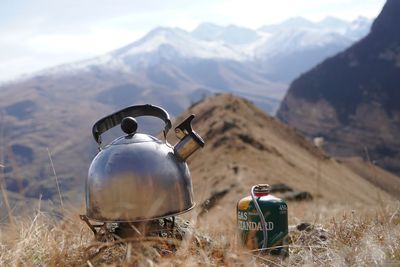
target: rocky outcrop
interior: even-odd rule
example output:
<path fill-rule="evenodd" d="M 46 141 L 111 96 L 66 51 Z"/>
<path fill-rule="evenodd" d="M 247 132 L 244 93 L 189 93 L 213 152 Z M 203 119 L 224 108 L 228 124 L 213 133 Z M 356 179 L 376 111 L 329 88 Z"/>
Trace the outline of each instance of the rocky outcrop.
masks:
<path fill-rule="evenodd" d="M 297 79 L 292 83 L 288 92 L 277 113 L 277 117 L 282 121 L 296 128 L 309 137 L 322 136 L 325 140 L 325 150 L 336 156 L 360 156 L 398 174 L 400 173 L 400 110 L 400 32 L 397 27 L 400 23 L 400 1 L 394 0 L 388 0 L 382 11 L 373 24 L 369 35 L 345 51 L 323 62 Z"/>

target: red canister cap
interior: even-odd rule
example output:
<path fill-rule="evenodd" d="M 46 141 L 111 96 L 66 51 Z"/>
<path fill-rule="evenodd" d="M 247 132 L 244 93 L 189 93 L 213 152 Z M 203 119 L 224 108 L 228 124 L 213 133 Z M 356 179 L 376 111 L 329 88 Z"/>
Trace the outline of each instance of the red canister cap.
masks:
<path fill-rule="evenodd" d="M 258 184 L 254 189 L 254 194 L 257 198 L 258 197 L 264 196 L 269 194 L 270 190 L 270 185 L 268 184 Z"/>

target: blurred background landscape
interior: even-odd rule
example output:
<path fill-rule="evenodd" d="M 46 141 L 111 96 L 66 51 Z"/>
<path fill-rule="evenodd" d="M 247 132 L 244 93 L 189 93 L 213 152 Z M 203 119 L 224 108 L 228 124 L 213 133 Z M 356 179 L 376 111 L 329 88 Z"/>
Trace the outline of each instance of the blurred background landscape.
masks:
<path fill-rule="evenodd" d="M 258 183 L 283 184 L 286 189 L 279 193 L 296 207 L 298 201 L 305 201 L 303 208 L 316 211 L 303 216 L 310 219 L 317 218 L 327 210 L 364 209 L 395 203 L 400 197 L 400 39 L 400 0 L 365 1 L 349 0 L 309 1 L 220 1 L 191 3 L 181 0 L 175 0 L 167 3 L 130 1 L 88 1 L 74 5 L 67 1 L 52 2 L 41 0 L 34 3 L 22 1 L 1 4 L 0 71 L 0 180 L 2 191 L 0 202 L 0 223 L 6 223 L 10 217 L 31 214 L 40 203 L 41 209 L 60 215 L 60 195 L 57 188 L 56 176 L 60 187 L 61 197 L 66 208 L 83 212 L 84 184 L 90 162 L 97 153 L 96 144 L 91 136 L 91 127 L 96 120 L 129 105 L 148 103 L 163 106 L 178 123 L 189 113 L 196 114 L 194 129 L 205 139 L 206 147 L 189 161 L 197 206 L 193 213 L 202 229 L 209 231 L 225 217 L 234 218 L 235 202 L 248 193 L 251 186 Z M 145 119 L 139 121 L 139 130 L 157 135 L 161 126 L 157 120 Z M 118 129 L 106 137 L 108 141 L 121 134 Z M 295 223 L 302 219 L 291 217 L 290 221 Z M 171 135 L 167 137 L 172 144 L 175 137 Z"/>

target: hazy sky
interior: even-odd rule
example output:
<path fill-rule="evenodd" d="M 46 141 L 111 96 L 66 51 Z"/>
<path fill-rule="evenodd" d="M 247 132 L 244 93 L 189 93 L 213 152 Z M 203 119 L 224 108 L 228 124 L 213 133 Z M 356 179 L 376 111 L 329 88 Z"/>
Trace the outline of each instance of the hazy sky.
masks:
<path fill-rule="evenodd" d="M 21 74 L 39 70 L 43 68 L 63 63 L 71 62 L 102 54 L 135 41 L 153 28 L 159 26 L 169 26 L 180 27 L 187 30 L 192 30 L 201 22 L 211 22 L 221 25 L 235 24 L 255 29 L 266 24 L 278 23 L 290 17 L 300 16 L 313 20 L 319 20 L 329 15 L 348 20 L 352 20 L 361 15 L 371 18 L 378 16 L 385 0 L 200 0 L 196 1 L 178 0 L 42 0 L 0 0 L 0 81 L 13 78 Z"/>

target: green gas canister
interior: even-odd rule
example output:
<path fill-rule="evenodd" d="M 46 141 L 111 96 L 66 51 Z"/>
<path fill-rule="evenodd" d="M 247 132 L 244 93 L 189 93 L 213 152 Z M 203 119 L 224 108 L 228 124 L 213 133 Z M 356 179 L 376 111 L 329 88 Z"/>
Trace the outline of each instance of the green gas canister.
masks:
<path fill-rule="evenodd" d="M 246 196 L 240 200 L 237 205 L 237 217 L 240 239 L 243 245 L 247 248 L 251 250 L 263 251 L 272 255 L 288 256 L 289 252 L 288 247 L 288 210 L 287 205 L 284 200 L 280 199 L 269 194 L 269 184 L 259 184 L 252 187 L 250 196 Z"/>

